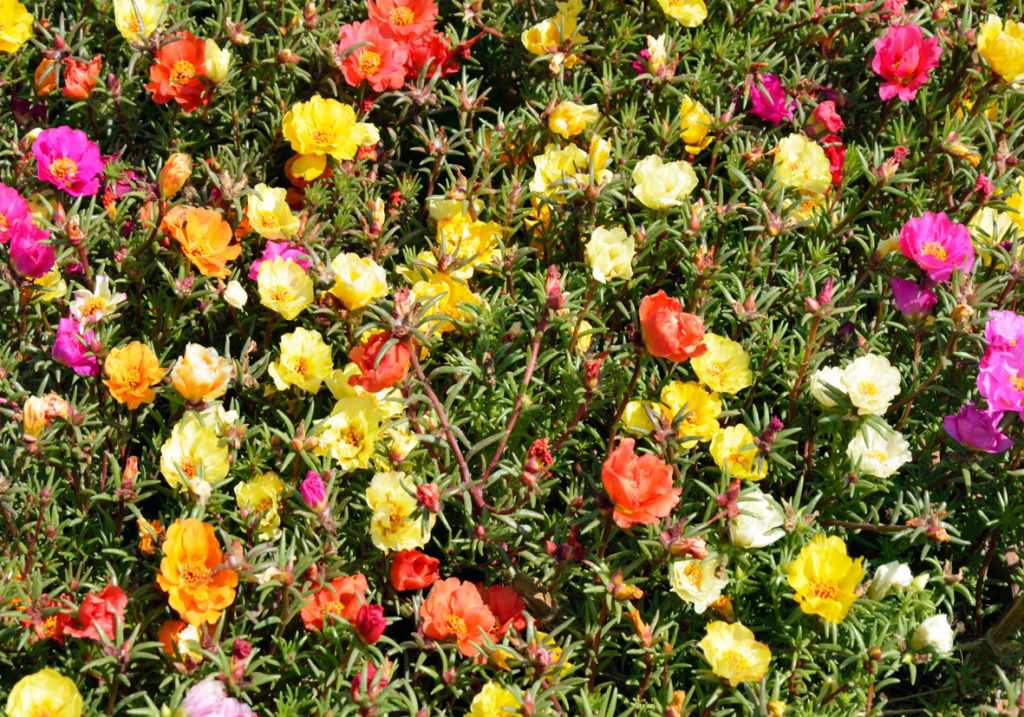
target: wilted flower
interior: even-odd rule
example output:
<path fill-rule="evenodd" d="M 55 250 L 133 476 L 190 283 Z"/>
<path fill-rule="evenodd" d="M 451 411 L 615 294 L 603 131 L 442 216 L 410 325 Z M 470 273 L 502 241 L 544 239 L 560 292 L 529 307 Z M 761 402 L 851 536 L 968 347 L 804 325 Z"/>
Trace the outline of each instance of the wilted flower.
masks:
<path fill-rule="evenodd" d="M 97 54 L 89 64 L 69 58 L 64 60 L 65 69 L 64 86 L 60 92 L 69 99 L 87 99 L 91 94 L 96 84 L 98 76 L 101 70 L 102 60 L 102 55 Z"/>
<path fill-rule="evenodd" d="M 51 354 L 53 359 L 59 363 L 71 367 L 78 375 L 97 376 L 99 372 L 98 358 L 91 352 L 91 347 L 97 339 L 93 331 L 83 332 L 82 325 L 71 318 L 62 318 L 59 322 L 54 343 Z"/>
<path fill-rule="evenodd" d="M 932 309 L 937 302 L 937 297 L 927 286 L 921 286 L 918 282 L 894 277 L 889 281 L 898 308 L 905 317 L 912 321 L 920 321 L 929 315 Z"/>

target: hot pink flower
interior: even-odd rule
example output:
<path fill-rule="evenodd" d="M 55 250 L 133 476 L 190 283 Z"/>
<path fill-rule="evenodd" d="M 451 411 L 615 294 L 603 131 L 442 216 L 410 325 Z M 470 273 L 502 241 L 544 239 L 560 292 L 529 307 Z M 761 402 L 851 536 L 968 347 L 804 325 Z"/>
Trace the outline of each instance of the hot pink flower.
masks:
<path fill-rule="evenodd" d="M 1024 346 L 1024 317 L 1010 311 L 990 311 L 990 319 L 985 328 L 985 338 L 989 345 L 987 356 L 996 353 L 1004 353 L 1012 351 L 1019 345 Z"/>
<path fill-rule="evenodd" d="M 938 62 L 942 53 L 937 37 L 925 39 L 920 27 L 914 24 L 890 26 L 885 35 L 875 42 L 875 55 L 872 62 L 872 69 L 887 81 L 879 87 L 879 95 L 884 101 L 897 96 L 903 101 L 912 101 L 920 88 L 928 79 L 930 70 L 938 66 Z"/>
<path fill-rule="evenodd" d="M 95 333 L 91 331 L 83 334 L 79 323 L 70 318 L 62 318 L 59 323 L 54 345 L 52 349 L 52 358 L 59 363 L 71 367 L 78 375 L 97 376 L 99 372 L 98 360 L 96 356 L 90 353 L 86 355 L 96 338 Z"/>
<path fill-rule="evenodd" d="M 0 244 L 5 244 L 12 238 L 16 225 L 31 222 L 32 216 L 28 203 L 16 190 L 0 182 Z"/>
<path fill-rule="evenodd" d="M 252 263 L 248 274 L 249 278 L 256 282 L 260 267 L 264 261 L 272 261 L 279 256 L 283 259 L 291 259 L 304 270 L 308 270 L 310 263 L 308 256 L 302 248 L 292 246 L 288 241 L 278 242 L 268 240 L 261 258 Z"/>
<path fill-rule="evenodd" d="M 32 152 L 38 164 L 38 179 L 48 182 L 74 196 L 94 196 L 99 190 L 99 177 L 104 167 L 98 146 L 89 140 L 85 132 L 64 126 L 43 130 L 32 144 Z"/>
<path fill-rule="evenodd" d="M 771 74 L 761 75 L 751 88 L 750 97 L 753 106 L 752 113 L 761 118 L 777 126 L 785 119 L 791 119 L 795 102 L 786 103 L 786 94 L 779 78 Z"/>
<path fill-rule="evenodd" d="M 808 133 L 813 135 L 828 134 L 834 135 L 843 130 L 845 125 L 841 117 L 837 112 L 835 102 L 830 100 L 821 103 L 815 108 L 809 121 L 807 127 Z"/>
<path fill-rule="evenodd" d="M 943 212 L 936 214 L 926 211 L 923 216 L 909 220 L 900 232 L 900 247 L 903 255 L 913 260 L 928 273 L 929 278 L 937 282 L 947 282 L 956 268 L 968 273 L 973 267 L 975 255 L 969 232 L 966 226 L 954 222 Z"/>
<path fill-rule="evenodd" d="M 434 0 L 366 0 L 369 18 L 383 28 L 387 28 L 391 35 L 402 42 L 423 36 L 432 31 L 438 14 L 438 8 Z"/>
<path fill-rule="evenodd" d="M 33 279 L 37 279 L 48 273 L 53 267 L 55 263 L 55 252 L 52 246 L 44 242 L 50 238 L 50 233 L 37 227 L 30 222 L 23 222 L 13 226 L 14 231 L 10 241 L 10 258 L 14 269 L 19 275 Z"/>
<path fill-rule="evenodd" d="M 977 385 L 980 392 L 987 400 L 990 410 L 994 412 L 1013 411 L 1024 417 L 1024 345 L 1009 352 L 995 354 L 981 367 L 977 379 Z"/>
<path fill-rule="evenodd" d="M 377 24 L 370 20 L 362 22 L 349 24 L 342 27 L 339 34 L 339 42 L 334 47 L 334 65 L 340 69 L 347 83 L 355 88 L 365 79 L 374 91 L 381 92 L 387 89 L 398 89 L 403 85 L 406 74 L 405 65 L 407 58 L 407 48 L 383 34 Z M 364 44 L 348 54 L 349 49 L 360 43 L 369 43 Z"/>
<path fill-rule="evenodd" d="M 915 281 L 898 278 L 891 278 L 890 283 L 897 306 L 901 313 L 907 318 L 913 321 L 919 321 L 929 315 L 932 308 L 937 301 L 936 295 L 926 287 L 922 287 Z"/>

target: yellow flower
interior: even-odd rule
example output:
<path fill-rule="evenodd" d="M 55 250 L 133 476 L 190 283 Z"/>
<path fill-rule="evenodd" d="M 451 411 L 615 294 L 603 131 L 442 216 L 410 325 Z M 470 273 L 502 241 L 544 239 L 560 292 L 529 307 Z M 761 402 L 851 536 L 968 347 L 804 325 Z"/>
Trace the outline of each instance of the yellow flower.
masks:
<path fill-rule="evenodd" d="M 771 660 L 771 651 L 767 646 L 756 641 L 753 632 L 739 622 L 731 623 L 716 621 L 708 624 L 706 635 L 698 644 L 715 675 L 725 680 L 734 687 L 744 682 L 759 682 L 767 671 Z"/>
<path fill-rule="evenodd" d="M 567 139 L 580 134 L 591 124 L 597 121 L 600 115 L 596 104 L 582 105 L 569 101 L 563 101 L 558 104 L 550 114 L 548 122 L 549 129 L 554 133 Z"/>
<path fill-rule="evenodd" d="M 292 236 L 299 230 L 300 224 L 298 219 L 292 212 L 286 200 L 287 191 L 282 188 L 271 188 L 264 184 L 257 184 L 253 193 L 248 196 L 247 217 L 252 228 L 265 239 L 272 240 L 285 239 Z"/>
<path fill-rule="evenodd" d="M 666 408 L 659 403 L 651 401 L 629 401 L 624 410 L 621 420 L 625 431 L 635 435 L 640 435 L 653 432 L 658 426 L 655 422 Z"/>
<path fill-rule="evenodd" d="M 205 43 L 205 66 L 206 78 L 212 82 L 217 83 L 221 82 L 226 78 L 228 69 L 232 58 L 230 51 L 226 47 L 222 51 L 213 40 L 207 39 Z"/>
<path fill-rule="evenodd" d="M 291 144 L 292 149 L 302 155 L 328 155 L 339 161 L 352 160 L 360 146 L 373 145 L 379 141 L 379 132 L 374 124 L 355 122 L 355 109 L 350 105 L 315 95 L 309 101 L 294 104 L 283 119 L 282 130 L 285 137 Z"/>
<path fill-rule="evenodd" d="M 460 190 L 453 190 L 445 199 L 429 199 L 427 203 L 430 218 L 437 223 L 455 216 L 468 213 L 469 202 Z M 475 214 L 479 214 L 484 208 L 483 201 L 474 198 L 473 203 Z"/>
<path fill-rule="evenodd" d="M 684 199 L 697 187 L 698 181 L 692 166 L 689 162 L 679 161 L 665 163 L 658 155 L 650 155 L 641 160 L 633 170 L 632 177 L 635 184 L 632 192 L 644 206 L 653 209 L 664 209 L 680 205 Z"/>
<path fill-rule="evenodd" d="M 592 271 L 593 278 L 600 283 L 606 283 L 612 279 L 630 279 L 633 275 L 632 263 L 635 253 L 635 240 L 621 227 L 606 228 L 601 226 L 592 231 L 590 240 L 585 245 L 586 260 Z"/>
<path fill-rule="evenodd" d="M 170 378 L 176 390 L 190 403 L 208 402 L 224 396 L 235 375 L 234 365 L 229 358 L 221 357 L 215 349 L 191 343 L 186 345 L 185 353 L 175 364 L 170 373 Z"/>
<path fill-rule="evenodd" d="M 646 41 L 648 53 L 648 57 L 646 63 L 649 74 L 657 76 L 666 63 L 667 55 L 665 44 L 666 35 L 662 34 L 655 38 L 651 35 L 646 36 Z"/>
<path fill-rule="evenodd" d="M 683 446 L 692 447 L 699 441 L 710 441 L 719 430 L 718 416 L 722 410 L 722 405 L 717 393 L 705 391 L 697 382 L 672 381 L 663 388 L 660 397 L 665 410 L 665 414 L 669 421 L 674 423 L 677 418 L 681 419 L 678 424 L 680 438 L 689 438 L 693 440 L 683 440 Z"/>
<path fill-rule="evenodd" d="M 334 258 L 331 265 L 335 280 L 334 286 L 330 289 L 330 293 L 337 297 L 350 312 L 366 306 L 374 300 L 387 294 L 388 286 L 386 271 L 371 258 L 364 258 L 350 252 L 341 254 Z"/>
<path fill-rule="evenodd" d="M 323 382 L 333 370 L 333 364 L 330 347 L 325 343 L 320 333 L 299 327 L 293 332 L 282 336 L 280 342 L 280 358 L 269 366 L 268 372 L 273 379 L 277 390 L 284 391 L 292 384 L 303 390 L 314 394 L 318 392 Z"/>
<path fill-rule="evenodd" d="M 291 259 L 285 259 L 278 256 L 271 260 L 263 261 L 259 269 L 257 281 L 262 305 L 281 314 L 287 320 L 292 320 L 313 301 L 313 283 L 301 266 Z"/>
<path fill-rule="evenodd" d="M 384 420 L 394 418 L 404 413 L 404 402 L 399 388 L 386 389 L 376 393 L 370 393 L 359 386 L 354 386 L 349 383 L 349 378 L 363 373 L 355 363 L 348 363 L 344 369 L 337 369 L 329 373 L 325 379 L 325 383 L 335 399 L 339 401 L 344 398 L 353 397 L 369 397 L 373 399 Z"/>
<path fill-rule="evenodd" d="M 46 303 L 65 298 L 67 291 L 67 284 L 63 279 L 59 269 L 55 267 L 51 271 L 39 278 L 33 281 L 33 286 L 32 301 Z"/>
<path fill-rule="evenodd" d="M 776 179 L 785 186 L 814 194 L 824 194 L 832 184 L 832 178 L 829 161 L 822 147 L 817 143 L 799 134 L 793 134 L 781 140 L 778 145 L 774 162 Z"/>
<path fill-rule="evenodd" d="M 863 557 L 855 561 L 847 555 L 847 546 L 841 538 L 834 536 L 816 535 L 808 546 L 803 548 L 796 559 L 787 566 L 788 583 L 795 592 L 794 598 L 800 605 L 803 612 L 807 614 L 818 615 L 835 624 L 842 622 L 848 613 L 853 602 L 857 597 L 856 588 L 865 575 L 862 564 Z"/>
<path fill-rule="evenodd" d="M 1011 211 L 1001 212 L 989 206 L 985 206 L 976 212 L 967 225 L 976 248 L 984 247 L 987 251 L 980 251 L 981 258 L 985 266 L 990 266 L 992 259 L 990 252 L 1004 242 L 1011 242 L 1016 238 L 1024 234 L 1024 229 L 1017 223 L 1021 216 Z M 1018 259 L 1024 254 L 1024 243 L 1018 242 Z M 999 268 L 1004 268 L 1000 263 Z"/>
<path fill-rule="evenodd" d="M 467 717 L 512 717 L 519 714 L 519 703 L 511 692 L 496 682 L 488 682 L 473 699 Z"/>
<path fill-rule="evenodd" d="M 439 300 L 431 305 L 427 313 L 431 316 L 444 315 L 455 321 L 463 322 L 470 321 L 471 315 L 461 306 L 470 304 L 479 306 L 481 302 L 480 298 L 470 290 L 465 283 L 442 272 L 433 272 L 429 277 L 414 284 L 411 291 L 416 300 L 423 299 L 430 301 L 440 296 Z M 441 334 L 455 330 L 453 321 L 431 320 L 420 324 L 419 329 L 428 334 L 435 333 Z"/>
<path fill-rule="evenodd" d="M 593 176 L 593 184 L 602 185 L 610 181 L 614 175 L 607 167 L 611 159 L 612 150 L 611 143 L 600 137 L 593 137 L 589 146 L 588 156 L 590 172 Z M 590 175 L 584 180 L 584 184 L 590 184 Z"/>
<path fill-rule="evenodd" d="M 275 541 L 281 536 L 279 510 L 280 500 L 285 488 L 285 484 L 276 473 L 269 471 L 258 475 L 251 481 L 236 484 L 235 490 L 236 499 L 241 507 L 249 511 L 262 514 L 259 526 L 259 539 L 263 541 Z"/>
<path fill-rule="evenodd" d="M 1024 236 L 1024 177 L 1018 178 L 1017 190 L 1011 195 L 1004 200 L 1008 208 L 1007 213 L 1012 221 L 1019 227 L 1019 235 Z"/>
<path fill-rule="evenodd" d="M 527 29 L 522 35 L 521 40 L 526 50 L 535 55 L 560 53 L 559 48 L 571 39 L 571 47 L 586 43 L 590 38 L 577 32 L 578 18 L 583 8 L 582 0 L 569 0 L 565 2 L 557 2 L 558 13 Z M 564 60 L 564 67 L 572 69 L 579 61 L 579 56 L 570 53 Z"/>
<path fill-rule="evenodd" d="M 349 396 L 338 401 L 329 417 L 318 424 L 312 432 L 316 442 L 313 452 L 318 455 L 331 457 L 343 470 L 365 469 L 369 467 L 374 451 L 374 446 L 381 428 L 382 415 L 373 397 L 367 396 Z"/>
<path fill-rule="evenodd" d="M 703 0 L 658 0 L 659 4 L 667 15 L 676 20 L 685 27 L 696 27 L 703 23 L 707 16 L 707 9 Z"/>
<path fill-rule="evenodd" d="M 16 0 L 0 0 L 0 51 L 14 53 L 32 37 L 34 19 L 25 6 Z"/>
<path fill-rule="evenodd" d="M 530 190 L 558 202 L 564 201 L 565 190 L 575 188 L 583 189 L 591 185 L 591 175 L 596 185 L 600 185 L 610 181 L 613 175 L 611 171 L 605 168 L 610 158 L 610 145 L 604 140 L 596 137 L 591 141 L 589 154 L 572 144 L 562 148 L 550 143 L 545 148 L 544 154 L 534 156 L 535 174 L 529 186 Z"/>
<path fill-rule="evenodd" d="M 721 560 L 715 556 L 703 560 L 689 559 L 673 561 L 669 568 L 671 586 L 674 593 L 682 600 L 692 604 L 697 614 L 703 614 L 708 607 L 720 599 L 722 591 L 728 582 L 723 570 L 720 576 Z"/>
<path fill-rule="evenodd" d="M 468 214 L 460 213 L 439 221 L 437 228 L 437 242 L 447 256 L 459 260 L 461 269 L 468 269 L 468 274 L 460 278 L 469 278 L 473 272 L 473 268 L 482 265 L 493 265 L 501 263 L 502 255 L 500 243 L 504 233 L 501 225 L 495 222 L 474 221 Z"/>
<path fill-rule="evenodd" d="M 46 668 L 32 674 L 21 678 L 10 691 L 5 708 L 8 717 L 80 717 L 82 713 L 83 700 L 73 680 L 52 669 Z"/>
<path fill-rule="evenodd" d="M 1024 24 L 1013 22 L 1008 20 L 1004 23 L 997 15 L 991 14 L 981 26 L 977 39 L 978 52 L 990 66 L 992 70 L 1006 81 L 1012 83 L 1024 80 Z"/>
<path fill-rule="evenodd" d="M 750 357 L 739 343 L 715 334 L 707 333 L 704 337 L 704 342 L 708 349 L 706 353 L 699 357 L 691 359 L 691 364 L 700 381 L 711 390 L 721 393 L 735 394 L 753 383 L 753 374 L 749 367 Z"/>
<path fill-rule="evenodd" d="M 764 478 L 768 471 L 767 461 L 763 458 L 754 442 L 754 437 L 747 427 L 742 424 L 721 429 L 712 437 L 709 450 L 717 466 L 730 477 L 734 479 L 746 479 L 757 481 Z"/>
<path fill-rule="evenodd" d="M 229 471 L 229 452 L 227 447 L 221 443 L 215 430 L 203 424 L 195 414 L 188 413 L 173 428 L 170 435 L 162 445 L 160 467 L 161 473 L 169 485 L 176 490 L 188 489 L 201 500 L 208 496 L 210 486 L 225 480 Z"/>
<path fill-rule="evenodd" d="M 370 524 L 370 536 L 375 546 L 386 553 L 392 550 L 404 550 L 423 547 L 429 539 L 431 530 L 436 520 L 436 515 L 428 511 L 421 511 L 421 515 L 416 515 L 419 503 L 416 497 L 416 487 L 405 473 L 390 471 L 375 474 L 366 491 L 367 501 L 372 512 Z"/>
<path fill-rule="evenodd" d="M 129 41 L 145 39 L 157 30 L 166 10 L 166 3 L 161 0 L 114 0 L 115 23 L 119 31 L 125 39 Z"/>

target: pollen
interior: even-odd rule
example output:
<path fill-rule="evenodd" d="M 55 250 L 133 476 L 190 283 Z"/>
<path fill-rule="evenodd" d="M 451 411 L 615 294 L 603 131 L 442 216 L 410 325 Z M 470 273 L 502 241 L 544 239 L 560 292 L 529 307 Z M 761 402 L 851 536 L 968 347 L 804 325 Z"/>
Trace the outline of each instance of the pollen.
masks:
<path fill-rule="evenodd" d="M 364 50 L 360 55 L 357 63 L 359 72 L 365 76 L 371 76 L 377 73 L 381 64 L 381 55 L 371 50 Z"/>
<path fill-rule="evenodd" d="M 399 27 L 405 27 L 411 25 L 415 20 L 414 12 L 409 7 L 395 7 L 390 14 L 390 23 Z"/>
<path fill-rule="evenodd" d="M 78 173 L 78 168 L 76 163 L 72 160 L 65 157 L 60 157 L 49 164 L 49 171 L 53 176 L 62 181 L 74 180 Z"/>
<path fill-rule="evenodd" d="M 169 80 L 171 84 L 180 85 L 186 84 L 197 74 L 195 65 L 185 60 L 180 60 L 175 62 L 170 71 Z"/>

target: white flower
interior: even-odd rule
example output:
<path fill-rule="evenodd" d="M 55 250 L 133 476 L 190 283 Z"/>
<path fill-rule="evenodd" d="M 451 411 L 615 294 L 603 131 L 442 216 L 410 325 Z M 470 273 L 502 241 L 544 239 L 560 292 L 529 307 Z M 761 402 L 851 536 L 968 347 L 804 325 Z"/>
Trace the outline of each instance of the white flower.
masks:
<path fill-rule="evenodd" d="M 238 281 L 232 279 L 228 284 L 223 294 L 223 298 L 228 304 L 237 309 L 243 308 L 247 301 L 247 295 L 244 289 Z"/>
<path fill-rule="evenodd" d="M 670 576 L 672 589 L 682 600 L 693 603 L 696 613 L 702 614 L 710 604 L 718 600 L 727 582 L 726 578 L 717 576 L 720 563 L 719 558 L 712 557 L 703 561 L 692 559 L 674 561 L 670 567 Z"/>
<path fill-rule="evenodd" d="M 868 592 L 870 599 L 878 601 L 884 599 L 892 589 L 903 590 L 910 586 L 913 581 L 913 575 L 908 565 L 897 561 L 893 561 L 878 567 Z"/>
<path fill-rule="evenodd" d="M 780 527 L 784 524 L 785 518 L 782 508 L 758 488 L 753 488 L 752 492 L 741 495 L 736 502 L 741 514 L 730 521 L 730 539 L 733 545 L 745 548 L 763 548 L 784 537 L 785 531 Z"/>
<path fill-rule="evenodd" d="M 78 290 L 74 293 L 75 298 L 70 303 L 70 314 L 76 320 L 82 322 L 98 322 L 114 313 L 118 304 L 126 300 L 126 293 L 110 293 L 109 278 L 104 275 L 96 275 L 94 283 L 94 291 L 84 289 Z"/>
<path fill-rule="evenodd" d="M 890 477 L 912 458 L 908 443 L 903 436 L 886 425 L 884 431 L 880 432 L 872 427 L 865 425 L 853 437 L 847 447 L 847 454 L 855 466 L 864 474 L 881 478 Z"/>
<path fill-rule="evenodd" d="M 900 372 L 894 368 L 885 357 L 875 354 L 869 354 L 853 360 L 845 369 L 842 381 L 851 401 L 861 415 L 869 414 L 882 415 L 887 411 L 892 401 L 900 392 Z"/>
<path fill-rule="evenodd" d="M 813 397 L 821 404 L 826 407 L 833 407 L 837 404 L 825 391 L 825 384 L 845 395 L 846 391 L 843 381 L 845 371 L 838 367 L 822 367 L 815 371 L 810 380 L 810 391 Z"/>
<path fill-rule="evenodd" d="M 911 648 L 917 652 L 930 651 L 941 654 L 952 652 L 953 647 L 954 633 L 945 614 L 937 614 L 921 622 L 915 631 L 911 639 Z"/>
<path fill-rule="evenodd" d="M 635 241 L 632 236 L 628 236 L 622 227 L 605 228 L 599 226 L 593 230 L 590 240 L 585 245 L 587 263 L 591 266 L 594 279 L 601 283 L 605 283 L 614 278 L 630 279 L 633 274 L 632 262 L 635 252 Z"/>
<path fill-rule="evenodd" d="M 664 163 L 661 157 L 653 154 L 641 160 L 633 170 L 632 177 L 635 184 L 633 193 L 645 207 L 653 209 L 664 209 L 679 205 L 698 186 L 698 179 L 690 163 L 682 161 Z"/>

